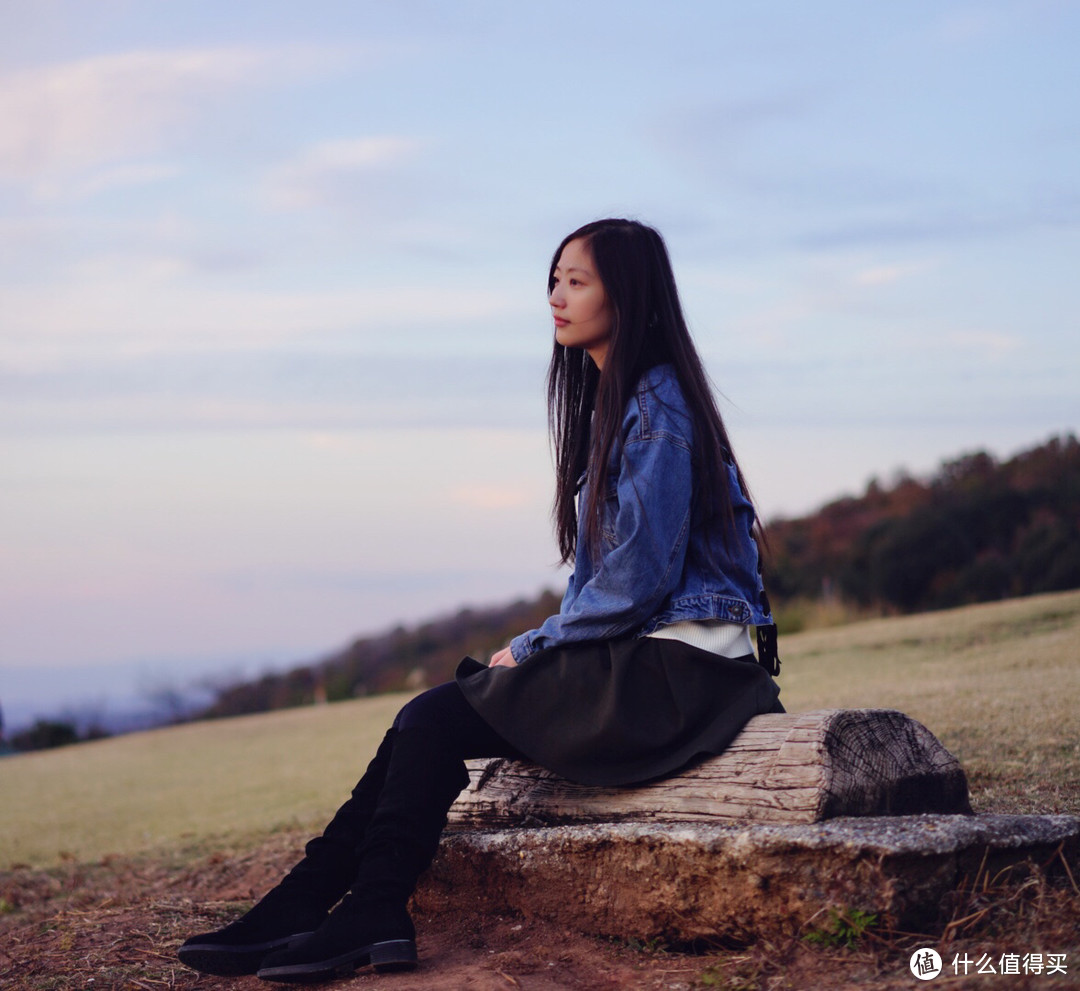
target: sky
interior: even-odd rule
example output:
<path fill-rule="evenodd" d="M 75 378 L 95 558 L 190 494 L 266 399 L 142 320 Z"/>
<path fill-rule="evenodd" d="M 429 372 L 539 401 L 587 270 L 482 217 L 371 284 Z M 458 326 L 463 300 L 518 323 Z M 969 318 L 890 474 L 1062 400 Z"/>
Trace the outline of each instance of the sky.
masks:
<path fill-rule="evenodd" d="M 564 585 L 550 530 L 551 469 L 543 387 L 553 332 L 544 291 L 550 255 L 565 233 L 598 216 L 632 216 L 665 234 L 690 322 L 762 516 L 797 516 L 905 470 L 918 475 L 973 449 L 1005 457 L 1080 427 L 1080 59 L 1080 3 L 1048 0 L 706 3 L 309 0 L 157 3 L 146 0 L 0 0 L 0 701 L 11 725 L 34 714 L 88 701 L 105 710 L 207 677 L 221 681 L 327 655 L 355 638 L 469 606 L 502 603 Z"/>

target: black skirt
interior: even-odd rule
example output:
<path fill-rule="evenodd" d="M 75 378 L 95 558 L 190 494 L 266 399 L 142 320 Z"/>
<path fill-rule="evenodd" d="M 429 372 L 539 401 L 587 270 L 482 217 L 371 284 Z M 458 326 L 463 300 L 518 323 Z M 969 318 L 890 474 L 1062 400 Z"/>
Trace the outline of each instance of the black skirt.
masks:
<path fill-rule="evenodd" d="M 644 637 L 592 642 L 538 652 L 516 667 L 489 668 L 469 656 L 458 665 L 455 678 L 472 707 L 495 731 L 534 762 L 580 784 L 615 786 L 639 783 L 668 775 L 705 755 L 720 754 L 752 716 L 782 711 L 777 685 L 752 655 L 731 660 L 672 639 Z"/>

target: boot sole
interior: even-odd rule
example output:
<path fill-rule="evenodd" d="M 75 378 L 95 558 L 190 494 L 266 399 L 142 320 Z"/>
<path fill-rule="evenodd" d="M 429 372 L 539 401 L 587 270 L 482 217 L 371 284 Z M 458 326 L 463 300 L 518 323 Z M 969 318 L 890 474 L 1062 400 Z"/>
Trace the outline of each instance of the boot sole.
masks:
<path fill-rule="evenodd" d="M 177 952 L 178 959 L 187 966 L 202 973 L 217 976 L 238 976 L 255 974 L 268 954 L 279 949 L 288 948 L 311 935 L 311 932 L 294 934 L 260 944 L 219 944 L 207 943 L 185 944 Z"/>
<path fill-rule="evenodd" d="M 417 966 L 417 952 L 414 940 L 405 939 L 376 942 L 330 959 L 310 963 L 261 968 L 257 971 L 257 977 L 263 980 L 285 983 L 317 983 L 341 976 L 347 976 L 360 967 L 371 965 L 376 972 L 411 970 Z"/>

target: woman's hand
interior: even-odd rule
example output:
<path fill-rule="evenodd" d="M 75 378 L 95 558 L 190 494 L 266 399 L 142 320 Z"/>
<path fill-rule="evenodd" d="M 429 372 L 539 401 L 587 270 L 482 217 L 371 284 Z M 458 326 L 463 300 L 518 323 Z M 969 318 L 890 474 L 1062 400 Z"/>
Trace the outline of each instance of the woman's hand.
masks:
<path fill-rule="evenodd" d="M 511 667 L 515 667 L 517 663 L 513 658 L 510 647 L 508 646 L 493 654 L 489 662 L 489 667 L 504 666 Z"/>

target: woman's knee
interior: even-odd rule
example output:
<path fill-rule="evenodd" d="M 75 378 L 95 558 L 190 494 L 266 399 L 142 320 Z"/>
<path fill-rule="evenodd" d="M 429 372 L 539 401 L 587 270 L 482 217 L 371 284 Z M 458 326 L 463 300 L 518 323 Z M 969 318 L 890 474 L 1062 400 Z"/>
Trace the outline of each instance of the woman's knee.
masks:
<path fill-rule="evenodd" d="M 399 712 L 394 721 L 394 727 L 398 730 L 412 729 L 445 730 L 455 725 L 458 720 L 460 705 L 464 700 L 456 683 L 449 682 L 424 692 L 410 700 Z"/>
<path fill-rule="evenodd" d="M 393 725 L 397 731 L 418 729 L 437 736 L 446 752 L 456 754 L 464 759 L 499 756 L 521 758 L 520 754 L 477 714 L 456 682 L 449 682 L 418 695 L 401 709 Z"/>

